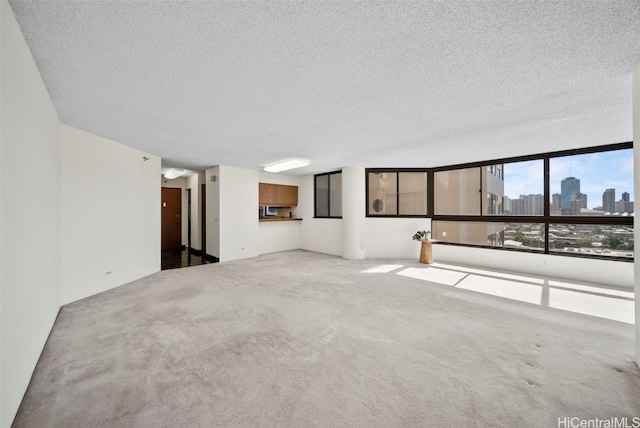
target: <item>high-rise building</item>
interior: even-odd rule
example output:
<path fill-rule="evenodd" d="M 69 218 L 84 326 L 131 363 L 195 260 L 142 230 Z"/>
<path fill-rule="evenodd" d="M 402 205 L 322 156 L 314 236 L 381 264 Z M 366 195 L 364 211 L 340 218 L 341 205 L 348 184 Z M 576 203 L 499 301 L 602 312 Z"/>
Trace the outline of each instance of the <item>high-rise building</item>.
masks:
<path fill-rule="evenodd" d="M 577 197 L 578 201 L 579 199 L 579 204 L 580 208 L 582 208 L 586 209 L 587 207 L 587 194 L 579 193 Z"/>
<path fill-rule="evenodd" d="M 630 213 L 634 213 L 634 202 L 632 201 L 625 201 L 624 210 L 624 212 Z"/>
<path fill-rule="evenodd" d="M 614 213 L 616 212 L 615 205 L 615 189 L 611 188 L 612 189 L 606 189 L 604 193 L 603 192 L 602 202 L 603 210 L 610 213 Z"/>
<path fill-rule="evenodd" d="M 567 177 L 561 181 L 561 194 L 560 207 L 562 214 L 572 214 L 572 201 L 580 192 L 580 179 L 573 177 Z"/>
<path fill-rule="evenodd" d="M 511 207 L 511 214 L 516 215 L 542 215 L 544 212 L 544 196 L 540 194 L 532 194 L 528 195 L 520 195 L 519 199 L 514 199 L 510 201 Z"/>
<path fill-rule="evenodd" d="M 576 215 L 582 214 L 581 213 L 581 209 L 586 209 L 587 207 L 587 195 L 582 193 L 578 193 L 574 199 L 572 199 L 572 205 L 571 214 Z"/>
<path fill-rule="evenodd" d="M 627 192 L 623 192 L 621 196 L 621 200 L 617 202 L 616 203 L 616 211 L 622 213 L 633 213 L 634 211 L 634 204 L 630 199 L 630 194 Z"/>
<path fill-rule="evenodd" d="M 551 212 L 559 212 L 561 209 L 561 196 L 559 193 L 554 193 L 552 196 Z"/>
<path fill-rule="evenodd" d="M 511 199 L 508 197 L 510 196 L 503 196 L 502 201 L 503 199 L 503 208 L 505 213 L 511 213 Z"/>

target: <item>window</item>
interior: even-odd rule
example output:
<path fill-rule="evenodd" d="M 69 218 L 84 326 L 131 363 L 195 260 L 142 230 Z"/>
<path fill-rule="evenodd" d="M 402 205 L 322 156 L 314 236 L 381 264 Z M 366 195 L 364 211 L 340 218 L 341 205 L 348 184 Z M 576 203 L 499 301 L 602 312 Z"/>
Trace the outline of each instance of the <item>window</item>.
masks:
<path fill-rule="evenodd" d="M 434 239 L 445 242 L 472 245 L 533 251 L 544 252 L 545 232 L 544 223 L 520 223 L 486 222 L 444 221 L 437 220 L 432 222 L 432 235 Z"/>
<path fill-rule="evenodd" d="M 335 172 L 315 175 L 315 192 L 314 217 L 321 218 L 342 218 L 342 173 L 339 171 Z"/>
<path fill-rule="evenodd" d="M 544 214 L 544 199 L 543 160 L 534 160 L 532 161 L 512 162 L 468 168 L 437 171 L 434 174 L 435 187 L 434 192 L 436 215 L 525 215 L 532 216 Z"/>
<path fill-rule="evenodd" d="M 434 174 L 434 213 L 438 215 L 480 215 L 481 211 L 481 184 L 480 180 L 481 170 L 478 166 L 477 168 L 468 168 L 443 171 L 439 171 Z"/>
<path fill-rule="evenodd" d="M 497 248 L 549 254 L 632 261 L 634 257 L 633 219 L 634 213 L 633 142 L 596 147 L 420 170 L 421 176 L 409 176 L 401 170 L 367 169 L 367 216 L 430 216 L 433 239 L 445 244 Z"/>
<path fill-rule="evenodd" d="M 425 217 L 428 211 L 427 206 L 427 195 L 428 173 L 423 171 L 379 170 L 367 169 L 367 216 L 412 216 Z"/>
<path fill-rule="evenodd" d="M 565 253 L 580 255 L 596 255 L 610 258 L 614 257 L 632 259 L 634 255 L 634 230 L 633 225 L 580 224 L 566 224 L 554 223 L 549 226 L 550 253 Z"/>
<path fill-rule="evenodd" d="M 550 162 L 550 171 L 551 215 L 566 216 L 623 216 L 632 214 L 634 210 L 634 204 L 631 200 L 633 193 L 633 149 L 581 154 L 554 158 Z"/>

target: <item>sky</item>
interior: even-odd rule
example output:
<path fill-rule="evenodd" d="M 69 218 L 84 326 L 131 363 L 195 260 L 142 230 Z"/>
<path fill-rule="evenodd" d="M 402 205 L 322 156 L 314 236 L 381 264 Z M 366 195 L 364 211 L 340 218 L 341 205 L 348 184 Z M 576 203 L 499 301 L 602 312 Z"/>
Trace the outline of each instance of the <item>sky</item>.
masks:
<path fill-rule="evenodd" d="M 626 149 L 608 152 L 563 157 L 551 159 L 550 164 L 550 186 L 551 194 L 560 192 L 561 180 L 570 176 L 580 179 L 581 193 L 587 194 L 587 207 L 591 209 L 602 205 L 602 195 L 607 188 L 616 188 L 615 201 L 620 200 L 623 192 L 629 192 L 631 201 L 634 201 L 633 170 L 633 149 Z M 515 200 L 522 194 L 543 194 L 543 160 L 520 162 L 504 165 L 505 176 L 505 194 Z"/>

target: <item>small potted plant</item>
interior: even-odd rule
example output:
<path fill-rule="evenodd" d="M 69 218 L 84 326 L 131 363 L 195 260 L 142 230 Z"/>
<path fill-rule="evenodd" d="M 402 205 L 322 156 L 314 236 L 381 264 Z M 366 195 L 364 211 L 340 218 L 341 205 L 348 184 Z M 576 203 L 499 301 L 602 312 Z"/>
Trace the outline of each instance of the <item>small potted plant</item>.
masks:
<path fill-rule="evenodd" d="M 418 231 L 414 234 L 412 238 L 422 243 L 420 255 L 420 260 L 419 258 L 420 263 L 429 264 L 433 263 L 432 253 L 431 246 L 431 242 L 429 242 L 429 236 L 431 232 L 430 231 L 422 230 L 423 231 Z"/>
<path fill-rule="evenodd" d="M 432 233 L 429 231 L 424 230 L 422 231 L 417 231 L 413 236 L 413 240 L 424 241 L 428 241 L 429 239 L 429 235 Z"/>

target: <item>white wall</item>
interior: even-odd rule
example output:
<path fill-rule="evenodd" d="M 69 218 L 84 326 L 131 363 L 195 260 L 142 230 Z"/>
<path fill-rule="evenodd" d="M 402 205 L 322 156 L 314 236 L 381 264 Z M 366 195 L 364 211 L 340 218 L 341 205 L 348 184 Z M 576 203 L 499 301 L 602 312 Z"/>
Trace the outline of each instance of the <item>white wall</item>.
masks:
<path fill-rule="evenodd" d="M 314 175 L 301 177 L 299 180 L 299 189 L 298 206 L 296 210 L 296 216 L 302 218 L 301 233 L 302 248 L 306 250 L 341 256 L 343 247 L 342 232 L 342 219 L 338 219 L 322 218 L 314 219 Z"/>
<path fill-rule="evenodd" d="M 181 244 L 186 247 L 188 244 L 188 199 L 187 188 L 189 187 L 188 182 L 188 178 L 184 177 L 180 177 L 173 179 L 166 179 L 164 176 L 160 175 L 161 181 L 161 187 L 174 188 L 178 188 L 182 189 L 181 196 Z"/>
<path fill-rule="evenodd" d="M 595 259 L 587 259 L 539 254 L 535 254 L 486 249 L 440 245 L 435 244 L 433 248 L 433 257 L 436 262 L 448 262 L 473 265 L 545 276 L 597 283 L 628 288 L 633 288 L 633 263 L 618 262 Z"/>
<path fill-rule="evenodd" d="M 369 217 L 365 219 L 366 231 L 366 240 L 367 244 L 366 253 L 366 258 L 398 258 L 419 259 L 421 244 L 411 238 L 418 230 L 431 230 L 431 220 L 426 218 L 377 218 Z"/>
<path fill-rule="evenodd" d="M 219 225 L 220 211 L 220 183 L 219 179 L 220 173 L 220 167 L 216 166 L 206 170 L 205 174 L 206 196 L 206 254 L 220 258 L 220 229 Z M 215 177 L 215 181 L 211 181 L 212 177 Z"/>
<path fill-rule="evenodd" d="M 60 181 L 59 118 L 11 9 L 7 1 L 0 1 L 1 72 L 0 135 L 0 288 L 0 428 L 10 427 L 59 309 L 60 295 Z"/>
<path fill-rule="evenodd" d="M 258 171 L 219 165 L 219 198 L 220 262 L 256 257 L 259 253 L 259 234 L 257 210 L 258 204 Z"/>
<path fill-rule="evenodd" d="M 160 270 L 160 187 L 157 182 L 161 171 L 160 158 L 63 124 L 61 130 L 61 272 L 61 302 L 65 304 L 124 284 Z M 144 162 L 143 156 L 150 158 Z"/>
<path fill-rule="evenodd" d="M 259 254 L 265 254 L 282 251 L 292 250 L 301 248 L 301 223 L 304 221 L 281 221 L 259 222 L 259 237 L 258 250 Z"/>
<path fill-rule="evenodd" d="M 632 92 L 633 118 L 634 163 L 634 201 L 640 201 L 640 149 L 638 149 L 640 140 L 640 61 L 638 61 L 635 66 L 633 73 L 633 88 Z M 636 348 L 636 363 L 640 365 L 640 267 L 640 263 L 634 263 L 635 267 L 635 297 L 636 295 L 635 307 L 636 315 L 635 320 L 636 338 L 635 342 Z M 640 242 L 640 228 L 634 218 L 635 242 Z M 638 251 L 636 248 L 636 258 Z"/>
<path fill-rule="evenodd" d="M 200 173 L 201 174 L 195 174 L 187 178 L 187 183 L 186 188 L 191 190 L 191 248 L 198 250 L 202 250 L 201 235 L 201 204 L 202 202 L 200 192 L 201 194 L 200 186 L 203 181 L 204 174 Z"/>

